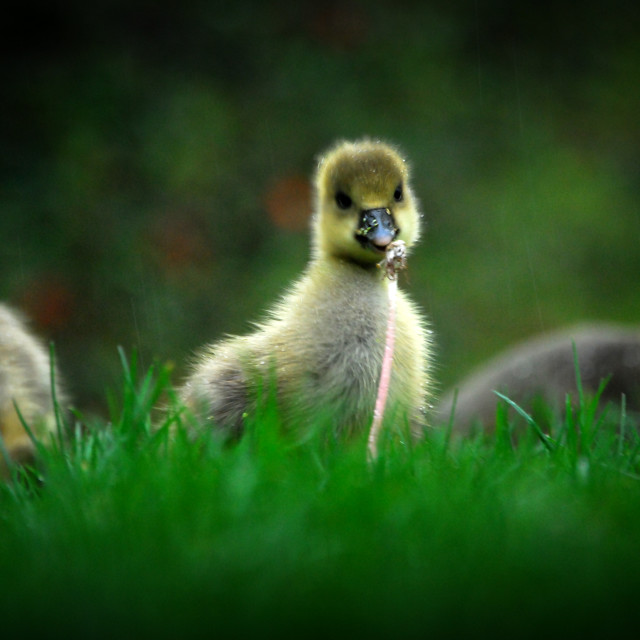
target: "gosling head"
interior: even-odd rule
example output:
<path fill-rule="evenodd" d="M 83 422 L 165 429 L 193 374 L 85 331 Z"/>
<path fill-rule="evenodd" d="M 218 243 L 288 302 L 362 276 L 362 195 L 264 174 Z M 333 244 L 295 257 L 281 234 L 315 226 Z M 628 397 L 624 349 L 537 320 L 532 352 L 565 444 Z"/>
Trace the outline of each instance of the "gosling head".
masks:
<path fill-rule="evenodd" d="M 354 261 L 365 266 L 375 265 L 383 259 L 387 246 L 395 240 L 403 240 L 408 248 L 418 240 L 420 231 L 417 204 L 409 185 L 409 170 L 407 164 L 394 149 L 386 144 L 365 139 L 360 141 L 339 143 L 327 152 L 320 160 L 315 178 L 316 198 L 313 225 L 314 248 L 317 255 L 337 257 Z"/>

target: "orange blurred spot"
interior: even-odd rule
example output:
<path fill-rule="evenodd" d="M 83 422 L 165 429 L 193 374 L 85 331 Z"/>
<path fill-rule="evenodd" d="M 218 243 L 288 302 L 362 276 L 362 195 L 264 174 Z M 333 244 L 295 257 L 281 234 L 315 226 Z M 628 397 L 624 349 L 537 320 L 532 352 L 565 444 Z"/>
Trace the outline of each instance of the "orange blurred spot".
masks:
<path fill-rule="evenodd" d="M 172 211 L 159 218 L 152 231 L 152 243 L 163 266 L 170 270 L 178 269 L 188 266 L 208 264 L 212 257 L 212 249 L 207 239 L 207 234 L 200 220 L 194 216 L 182 211 Z"/>
<path fill-rule="evenodd" d="M 65 328 L 70 322 L 75 310 L 76 297 L 69 287 L 55 276 L 47 275 L 30 286 L 24 294 L 20 305 L 28 316 L 40 327 L 51 331 L 55 331 Z"/>
<path fill-rule="evenodd" d="M 304 177 L 295 175 L 284 177 L 275 182 L 267 191 L 264 197 L 264 205 L 270 218 L 278 227 L 292 231 L 299 231 L 307 228 L 312 209 L 311 198 L 311 187 L 309 181 Z"/>

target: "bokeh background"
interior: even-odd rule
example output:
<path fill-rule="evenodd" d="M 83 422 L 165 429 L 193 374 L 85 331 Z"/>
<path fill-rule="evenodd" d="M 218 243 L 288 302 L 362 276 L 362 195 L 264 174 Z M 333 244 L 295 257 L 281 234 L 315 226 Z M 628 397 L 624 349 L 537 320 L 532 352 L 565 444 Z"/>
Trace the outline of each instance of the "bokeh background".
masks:
<path fill-rule="evenodd" d="M 173 363 L 175 384 L 184 376 L 184 364 L 197 347 L 226 333 L 244 332 L 303 269 L 308 255 L 309 178 L 319 153 L 337 138 L 367 135 L 397 143 L 410 160 L 428 229 L 411 259 L 406 287 L 429 315 L 438 336 L 438 377 L 445 388 L 492 354 L 529 335 L 581 320 L 640 320 L 640 32 L 637 3 L 617 0 L 597 2 L 496 0 L 404 2 L 398 0 L 317 2 L 171 2 L 71 0 L 31 9 L 24 3 L 5 8 L 2 23 L 0 187 L 0 298 L 26 311 L 40 335 L 55 341 L 58 358 L 80 410 L 103 413 L 106 389 L 119 385 L 121 368 L 116 346 L 138 350 L 143 367 L 158 361 Z"/>

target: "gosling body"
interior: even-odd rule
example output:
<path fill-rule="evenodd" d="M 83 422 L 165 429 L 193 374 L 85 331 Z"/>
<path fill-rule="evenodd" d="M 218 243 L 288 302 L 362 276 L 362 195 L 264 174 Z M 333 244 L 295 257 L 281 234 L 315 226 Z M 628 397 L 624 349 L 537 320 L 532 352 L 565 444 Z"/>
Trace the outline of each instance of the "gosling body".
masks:
<path fill-rule="evenodd" d="M 403 240 L 409 249 L 419 237 L 419 213 L 409 185 L 408 167 L 392 147 L 367 140 L 354 143 L 341 143 L 329 151 L 320 162 L 315 180 L 316 194 L 312 256 L 303 276 L 272 310 L 267 320 L 251 335 L 232 338 L 206 348 L 182 390 L 182 399 L 195 415 L 237 436 L 242 433 L 245 417 L 255 411 L 262 392 L 274 391 L 281 420 L 287 430 L 303 429 L 321 421 L 338 434 L 353 434 L 367 428 L 372 416 L 383 355 L 388 312 L 388 281 L 377 265 L 382 259 L 387 245 L 394 240 Z M 424 409 L 429 393 L 429 342 L 425 323 L 417 309 L 402 291 L 398 291 L 396 338 L 388 406 L 397 423 L 409 424 L 413 433 L 418 435 L 425 424 Z"/>
<path fill-rule="evenodd" d="M 626 411 L 640 414 L 640 327 L 598 323 L 570 327 L 529 339 L 510 348 L 473 372 L 453 389 L 444 394 L 434 413 L 434 422 L 447 423 L 453 410 L 453 429 L 464 435 L 475 427 L 491 429 L 495 422 L 497 405 L 499 401 L 493 390 L 501 392 L 527 411 L 531 413 L 534 399 L 540 397 L 553 409 L 562 411 L 567 395 L 576 400 L 577 388 L 573 344 L 576 349 L 582 387 L 585 393 L 594 395 L 604 379 L 608 381 L 601 397 L 602 402 L 620 403 L 624 394 L 626 403 Z"/>
<path fill-rule="evenodd" d="M 33 463 L 35 456 L 35 446 L 23 426 L 20 415 L 36 436 L 44 439 L 55 430 L 55 412 L 52 397 L 50 354 L 41 341 L 28 330 L 26 322 L 22 316 L 4 304 L 0 304 L 0 434 L 6 451 L 14 463 Z M 0 475 L 6 476 L 9 472 L 4 457 L 0 455 Z M 57 397 L 62 402 L 63 397 L 58 374 L 56 375 Z M 21 415 L 16 410 L 16 404 Z"/>

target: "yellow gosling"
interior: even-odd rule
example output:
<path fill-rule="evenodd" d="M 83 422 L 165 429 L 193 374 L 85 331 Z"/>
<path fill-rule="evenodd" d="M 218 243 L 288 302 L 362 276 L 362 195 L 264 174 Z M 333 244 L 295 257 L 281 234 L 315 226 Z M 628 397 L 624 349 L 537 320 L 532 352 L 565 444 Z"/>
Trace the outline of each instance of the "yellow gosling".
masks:
<path fill-rule="evenodd" d="M 279 412 L 286 430 L 301 432 L 321 419 L 335 435 L 348 435 L 367 430 L 371 422 L 381 370 L 389 305 L 388 292 L 389 280 L 378 266 L 391 242 L 403 240 L 409 252 L 420 236 L 420 212 L 410 186 L 409 166 L 392 146 L 368 139 L 337 144 L 320 159 L 316 173 L 311 259 L 303 275 L 277 304 L 253 334 L 227 339 L 204 349 L 182 389 L 180 398 L 194 415 L 236 437 L 242 433 L 245 418 L 255 410 L 261 390 L 273 384 Z M 386 412 L 398 427 L 409 425 L 413 434 L 419 436 L 425 426 L 425 407 L 430 395 L 430 347 L 425 319 L 401 290 L 397 292 L 395 346 Z"/>
<path fill-rule="evenodd" d="M 0 304 L 0 432 L 5 449 L 12 461 L 19 464 L 34 463 L 35 448 L 15 409 L 16 404 L 22 417 L 36 437 L 46 439 L 47 435 L 54 432 L 56 423 L 51 388 L 51 373 L 49 352 L 27 328 L 25 321 L 19 314 L 5 305 Z M 0 455 L 0 476 L 8 477 L 8 470 L 4 457 Z M 58 384 L 57 396 L 59 400 L 64 400 Z"/>

